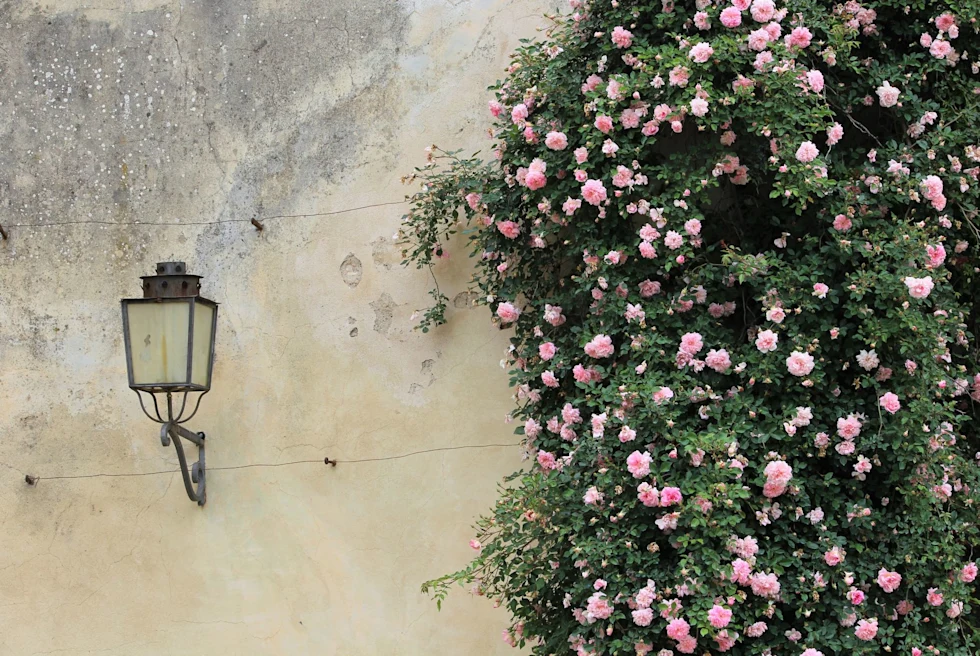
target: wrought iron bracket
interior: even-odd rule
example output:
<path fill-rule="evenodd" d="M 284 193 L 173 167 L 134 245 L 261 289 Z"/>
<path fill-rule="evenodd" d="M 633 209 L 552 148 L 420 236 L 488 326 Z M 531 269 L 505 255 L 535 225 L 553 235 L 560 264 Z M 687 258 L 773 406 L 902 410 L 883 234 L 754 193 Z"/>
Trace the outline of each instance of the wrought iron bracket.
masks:
<path fill-rule="evenodd" d="M 167 448 L 172 440 L 177 453 L 184 485 L 188 497 L 200 506 L 206 504 L 205 434 L 202 432 L 194 433 L 172 421 L 162 425 L 160 435 L 162 445 Z M 182 443 L 181 437 L 197 445 L 199 454 L 198 461 L 193 463 L 189 473 L 187 465 L 187 460 Z M 196 489 L 192 485 L 196 483 Z"/>

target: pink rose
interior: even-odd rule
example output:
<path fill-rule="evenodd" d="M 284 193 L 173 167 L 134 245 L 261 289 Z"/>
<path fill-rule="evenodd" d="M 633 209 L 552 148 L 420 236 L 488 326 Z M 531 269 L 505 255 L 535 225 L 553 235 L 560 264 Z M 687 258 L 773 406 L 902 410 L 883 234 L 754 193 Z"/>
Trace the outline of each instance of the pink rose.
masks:
<path fill-rule="evenodd" d="M 713 48 L 707 42 L 700 42 L 691 48 L 688 55 L 690 59 L 697 63 L 702 63 L 707 62 L 713 54 Z M 678 86 L 683 86 L 682 84 Z"/>
<path fill-rule="evenodd" d="M 683 498 L 680 489 L 676 487 L 665 487 L 661 490 L 660 497 L 660 503 L 662 507 L 666 507 L 677 504 L 682 502 Z"/>
<path fill-rule="evenodd" d="M 764 330 L 759 332 L 756 338 L 756 346 L 761 353 L 771 352 L 776 350 L 778 342 L 778 334 L 770 330 Z"/>
<path fill-rule="evenodd" d="M 849 230 L 852 226 L 852 222 L 850 218 L 843 214 L 838 214 L 835 218 L 833 224 L 834 229 L 841 231 L 845 231 Z"/>
<path fill-rule="evenodd" d="M 633 451 L 627 458 L 627 468 L 634 478 L 642 478 L 650 474 L 650 465 L 652 461 L 652 456 L 647 452 Z"/>
<path fill-rule="evenodd" d="M 714 350 L 710 350 L 705 358 L 705 364 L 710 368 L 719 373 L 726 373 L 733 364 L 726 349 Z"/>
<path fill-rule="evenodd" d="M 824 89 L 825 83 L 823 74 L 818 70 L 811 70 L 806 73 L 807 82 L 814 92 L 819 93 Z"/>
<path fill-rule="evenodd" d="M 797 48 L 802 49 L 806 48 L 810 45 L 812 38 L 812 34 L 810 30 L 805 27 L 795 27 L 790 34 L 785 37 L 785 43 L 788 48 L 792 49 Z"/>
<path fill-rule="evenodd" d="M 596 206 L 600 205 L 607 197 L 606 189 L 600 180 L 590 179 L 585 182 L 581 189 L 581 193 L 584 200 L 590 204 Z"/>
<path fill-rule="evenodd" d="M 724 26 L 730 28 L 735 28 L 741 24 L 741 12 L 735 7 L 728 7 L 721 12 L 720 19 Z"/>
<path fill-rule="evenodd" d="M 541 379 L 543 383 L 546 387 L 553 388 L 559 387 L 559 382 L 556 377 L 552 371 L 546 371 L 541 374 Z"/>
<path fill-rule="evenodd" d="M 952 51 L 952 47 L 950 43 L 942 39 L 937 39 L 931 42 L 929 50 L 933 56 L 939 59 L 945 59 Z"/>
<path fill-rule="evenodd" d="M 589 342 L 585 345 L 584 350 L 590 357 L 597 358 L 603 358 L 611 356 L 615 350 L 611 339 L 608 335 L 598 334 Z"/>
<path fill-rule="evenodd" d="M 579 147 L 573 151 L 574 156 L 578 164 L 582 164 L 588 160 L 588 152 L 587 148 L 583 147 Z"/>
<path fill-rule="evenodd" d="M 539 450 L 537 456 L 537 461 L 543 470 L 548 471 L 558 468 L 558 463 L 554 455 L 548 451 Z"/>
<path fill-rule="evenodd" d="M 668 625 L 666 630 L 668 637 L 674 640 L 679 640 L 685 637 L 689 636 L 690 628 L 689 623 L 682 619 L 678 618 L 671 621 Z"/>
<path fill-rule="evenodd" d="M 511 114 L 512 122 L 516 124 L 521 124 L 528 116 L 528 107 L 524 104 L 517 104 L 512 110 Z"/>
<path fill-rule="evenodd" d="M 644 627 L 649 626 L 652 621 L 654 616 L 653 611 L 649 608 L 640 608 L 642 609 L 633 610 L 631 614 L 634 622 L 638 626 Z"/>
<path fill-rule="evenodd" d="M 926 268 L 932 269 L 937 268 L 944 263 L 946 256 L 946 252 L 942 242 L 934 246 L 932 245 L 926 245 L 926 255 L 927 257 Z"/>
<path fill-rule="evenodd" d="M 732 611 L 729 609 L 716 604 L 708 611 L 708 618 L 712 627 L 717 628 L 724 628 L 730 623 L 732 616 Z"/>
<path fill-rule="evenodd" d="M 509 239 L 515 239 L 520 233 L 520 226 L 512 221 L 509 220 L 505 221 L 496 222 L 496 226 L 499 232 Z"/>
<path fill-rule="evenodd" d="M 545 144 L 549 149 L 556 150 L 563 150 L 567 147 L 568 143 L 567 137 L 563 132 L 553 131 L 546 134 Z"/>
<path fill-rule="evenodd" d="M 751 7 L 751 14 L 754 21 L 761 23 L 765 23 L 771 20 L 775 12 L 775 6 L 773 0 L 753 0 Z"/>
<path fill-rule="evenodd" d="M 629 48 L 632 42 L 632 33 L 621 26 L 617 26 L 612 30 L 611 39 L 615 45 L 620 48 Z"/>
<path fill-rule="evenodd" d="M 581 207 L 582 203 L 582 199 L 575 199 L 568 197 L 562 206 L 563 212 L 568 216 L 573 214 Z"/>
<path fill-rule="evenodd" d="M 862 619 L 857 624 L 855 631 L 855 636 L 859 639 L 865 641 L 873 640 L 877 634 L 878 630 L 878 623 L 877 619 L 866 620 Z"/>
<path fill-rule="evenodd" d="M 896 105 L 900 94 L 900 90 L 892 86 L 889 81 L 884 81 L 882 85 L 877 88 L 876 92 L 879 98 L 879 104 L 883 107 L 891 107 Z"/>
<path fill-rule="evenodd" d="M 844 552 L 837 546 L 835 546 L 824 554 L 824 560 L 827 565 L 831 567 L 834 567 L 840 564 L 844 559 Z"/>
<path fill-rule="evenodd" d="M 902 407 L 898 396 L 891 392 L 887 392 L 879 398 L 879 405 L 892 415 Z"/>
<path fill-rule="evenodd" d="M 520 312 L 514 305 L 508 302 L 502 302 L 498 304 L 496 311 L 497 316 L 506 324 L 512 323 L 518 319 Z"/>
<path fill-rule="evenodd" d="M 660 503 L 659 498 L 659 491 L 648 483 L 644 482 L 639 485 L 637 489 L 637 498 L 645 507 L 658 507 Z"/>
<path fill-rule="evenodd" d="M 606 134 L 612 130 L 613 126 L 613 120 L 611 117 L 604 115 L 600 115 L 595 120 L 594 124 L 597 129 L 604 134 Z"/>
<path fill-rule="evenodd" d="M 961 569 L 959 576 L 960 581 L 967 583 L 972 583 L 978 577 L 978 567 L 976 563 L 970 562 Z"/>
<path fill-rule="evenodd" d="M 542 360 L 549 360 L 553 358 L 556 353 L 557 349 L 553 342 L 547 342 L 539 345 L 539 354 Z"/>
<path fill-rule="evenodd" d="M 821 299 L 824 299 L 829 291 L 829 287 L 823 283 L 815 283 L 813 286 L 813 295 Z"/>
<path fill-rule="evenodd" d="M 804 141 L 799 147 L 795 155 L 797 160 L 801 162 L 806 163 L 813 161 L 819 154 L 817 147 L 811 141 Z"/>
<path fill-rule="evenodd" d="M 682 336 L 679 350 L 682 352 L 694 356 L 702 350 L 704 345 L 702 336 L 698 333 L 687 333 Z"/>
<path fill-rule="evenodd" d="M 844 133 L 843 126 L 835 122 L 832 127 L 827 130 L 827 144 L 831 146 L 839 142 L 842 138 Z"/>
<path fill-rule="evenodd" d="M 944 598 L 941 592 L 936 588 L 930 588 L 927 593 L 927 603 L 932 606 L 937 607 L 943 605 Z"/>
<path fill-rule="evenodd" d="M 895 592 L 901 584 L 902 576 L 898 573 L 889 571 L 884 568 L 881 568 L 878 573 L 877 580 L 878 585 L 887 593 Z"/>
<path fill-rule="evenodd" d="M 927 276 L 922 278 L 906 277 L 904 282 L 908 289 L 910 296 L 917 299 L 923 299 L 929 296 L 934 286 L 933 280 L 931 276 Z"/>
<path fill-rule="evenodd" d="M 758 572 L 751 576 L 751 589 L 755 595 L 767 598 L 773 598 L 777 597 L 780 591 L 781 587 L 776 574 L 766 574 Z"/>
<path fill-rule="evenodd" d="M 767 47 L 770 40 L 769 33 L 764 29 L 759 29 L 750 32 L 747 38 L 749 48 L 754 51 L 762 53 Z M 758 69 L 767 62 L 760 62 L 757 58 L 756 63 L 757 63 L 756 68 Z M 771 61 L 771 53 L 768 60 Z"/>
<path fill-rule="evenodd" d="M 708 112 L 708 105 L 707 101 L 699 97 L 695 97 L 690 103 L 691 112 L 694 116 L 701 117 L 705 116 Z"/>
<path fill-rule="evenodd" d="M 789 372 L 793 375 L 802 377 L 811 373 L 814 368 L 814 359 L 810 354 L 797 351 L 793 351 L 786 361 L 786 365 Z"/>

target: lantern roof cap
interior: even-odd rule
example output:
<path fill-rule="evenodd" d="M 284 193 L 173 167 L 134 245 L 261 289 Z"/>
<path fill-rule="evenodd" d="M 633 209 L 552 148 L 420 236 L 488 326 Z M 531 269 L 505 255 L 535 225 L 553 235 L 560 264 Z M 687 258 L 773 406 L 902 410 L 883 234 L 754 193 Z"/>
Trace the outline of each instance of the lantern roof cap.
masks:
<path fill-rule="evenodd" d="M 200 295 L 202 276 L 188 274 L 185 262 L 161 262 L 156 265 L 156 275 L 141 276 L 144 298 L 178 298 L 195 297 Z"/>

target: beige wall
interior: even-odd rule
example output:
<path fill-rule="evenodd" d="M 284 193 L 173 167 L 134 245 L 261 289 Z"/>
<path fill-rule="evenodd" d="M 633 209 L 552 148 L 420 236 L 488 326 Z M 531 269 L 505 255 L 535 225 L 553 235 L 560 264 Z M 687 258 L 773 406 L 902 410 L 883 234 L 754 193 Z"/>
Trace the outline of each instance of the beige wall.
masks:
<path fill-rule="evenodd" d="M 118 298 L 138 295 L 138 281 L 157 261 L 180 259 L 204 277 L 204 294 L 220 302 L 215 386 L 190 428 L 207 432 L 209 467 L 315 459 L 381 458 L 435 447 L 515 442 L 503 419 L 512 403 L 500 362 L 507 337 L 491 327 L 486 310 L 451 309 L 452 325 L 425 336 L 412 331 L 411 313 L 427 301 L 424 274 L 402 267 L 392 239 L 405 206 L 389 205 L 328 216 L 269 220 L 261 234 L 243 222 L 192 226 L 135 226 L 134 222 L 189 222 L 325 212 L 401 200 L 406 190 L 397 179 L 423 160 L 422 147 L 431 142 L 482 147 L 488 84 L 498 77 L 519 37 L 532 35 L 549 3 L 535 0 L 364 0 L 71 2 L 34 0 L 0 4 L 0 221 L 11 237 L 0 245 L 0 654 L 313 654 L 486 655 L 510 652 L 499 640 L 507 615 L 461 591 L 438 613 L 418 585 L 468 561 L 469 524 L 493 502 L 497 480 L 521 465 L 516 447 L 446 451 L 381 462 L 210 471 L 204 509 L 187 500 L 178 474 L 50 480 L 44 477 L 167 470 L 176 463 L 126 386 Z M 451 296 L 465 289 L 467 257 L 459 244 L 439 272 Z M 88 220 L 118 223 L 24 228 L 10 224 Z M 36 488 L 24 484 L 25 472 L 42 477 Z"/>

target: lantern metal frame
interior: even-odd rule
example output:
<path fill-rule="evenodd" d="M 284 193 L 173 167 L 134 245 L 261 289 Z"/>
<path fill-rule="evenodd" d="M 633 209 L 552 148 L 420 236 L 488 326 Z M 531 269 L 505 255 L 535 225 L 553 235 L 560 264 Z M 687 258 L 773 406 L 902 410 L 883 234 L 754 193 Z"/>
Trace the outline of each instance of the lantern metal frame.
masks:
<path fill-rule="evenodd" d="M 200 276 L 187 275 L 184 262 L 166 262 L 157 264 L 158 275 L 142 277 L 144 298 L 122 299 L 121 303 L 129 387 L 137 394 L 142 412 L 152 421 L 161 424 L 160 435 L 161 444 L 166 448 L 173 442 L 177 454 L 185 490 L 190 500 L 203 507 L 206 501 L 205 433 L 188 431 L 183 425 L 197 414 L 203 397 L 210 391 L 213 372 L 218 303 L 199 296 Z M 134 378 L 128 307 L 132 304 L 155 303 L 189 303 L 187 366 L 186 382 L 157 384 L 137 383 Z M 210 336 L 210 356 L 207 365 L 207 376 L 205 385 L 192 383 L 194 336 L 195 304 L 201 304 L 212 308 L 213 314 Z M 189 469 L 181 437 L 198 446 L 198 459 Z M 186 417 L 188 394 L 198 393 L 193 410 Z M 156 394 L 166 394 L 166 410 L 164 415 Z M 152 415 L 143 399 L 143 393 L 147 393 L 152 401 Z M 175 412 L 174 395 L 182 395 L 179 409 Z"/>

